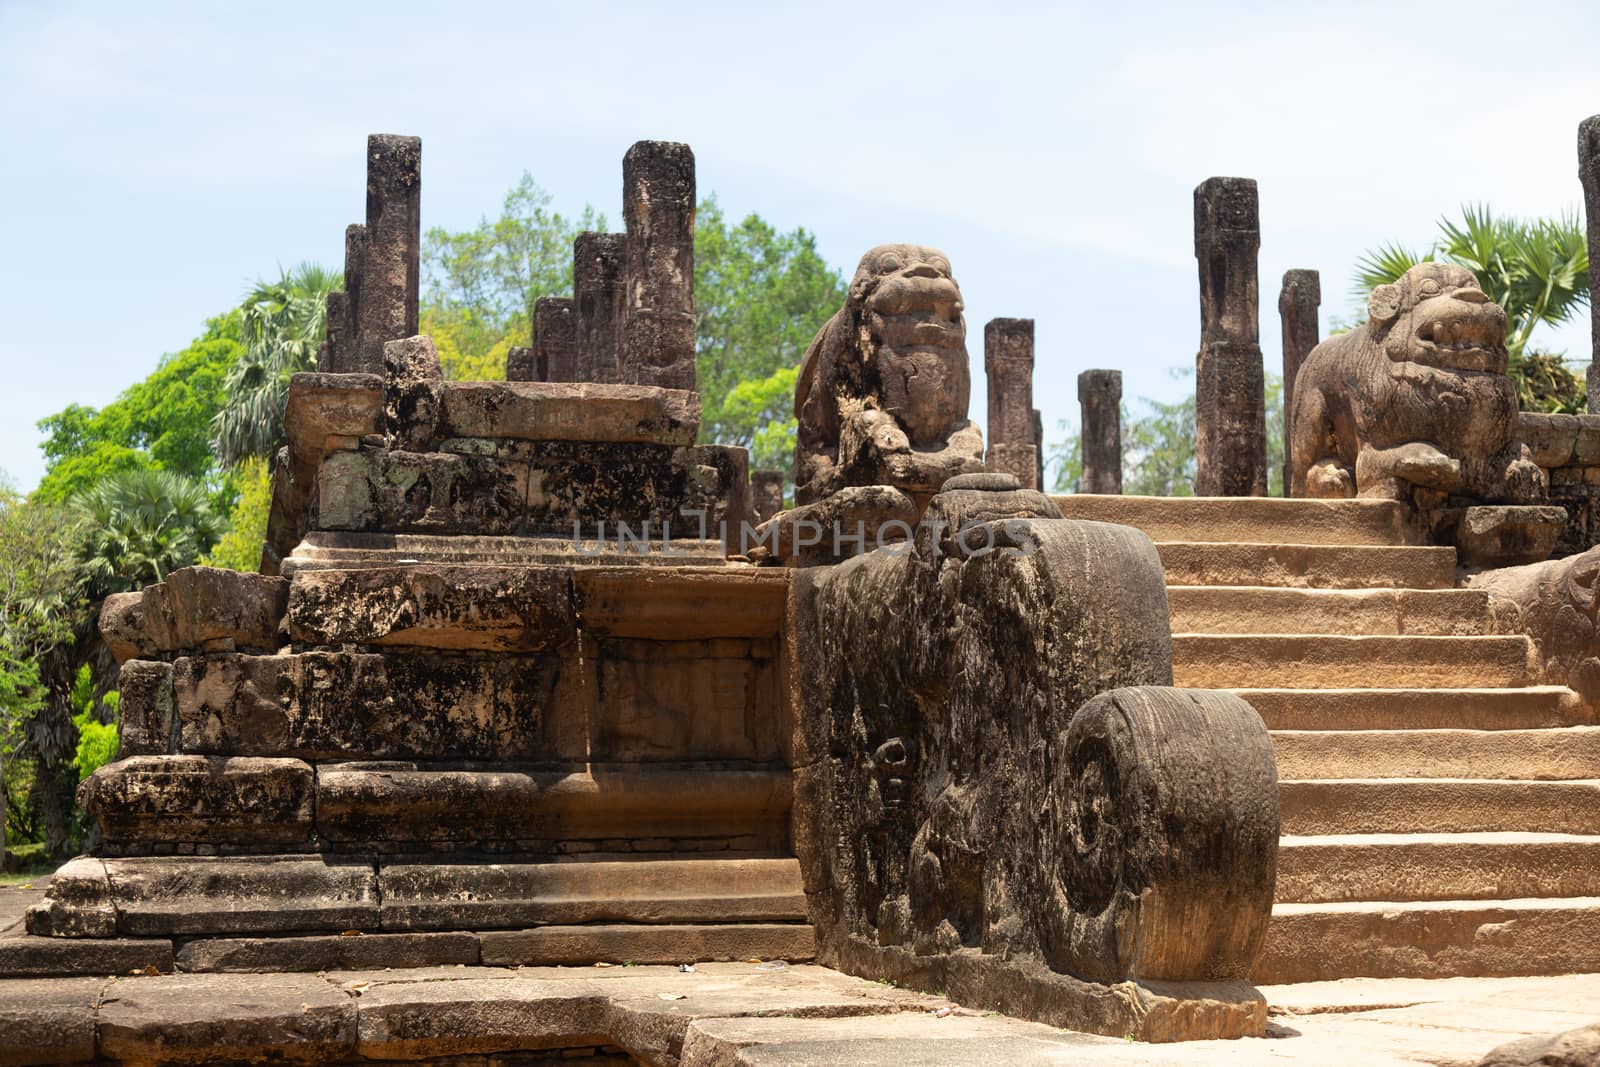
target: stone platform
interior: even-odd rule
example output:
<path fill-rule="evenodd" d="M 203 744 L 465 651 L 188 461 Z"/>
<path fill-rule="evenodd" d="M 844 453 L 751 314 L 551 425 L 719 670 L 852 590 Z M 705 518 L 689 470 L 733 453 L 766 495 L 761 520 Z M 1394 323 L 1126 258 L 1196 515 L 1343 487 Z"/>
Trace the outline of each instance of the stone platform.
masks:
<path fill-rule="evenodd" d="M 687 974 L 674 967 L 432 968 L 279 975 L 179 975 L 0 980 L 0 1064 L 251 1062 L 540 1064 L 572 1062 L 710 1065 L 937 1064 L 1475 1064 L 1488 1050 L 1513 1039 L 1574 1029 L 1600 1015 L 1600 974 L 1537 979 L 1353 980 L 1266 988 L 1273 1014 L 1266 1038 L 1159 1045 L 1080 1034 L 953 1005 L 943 998 L 852 978 L 821 967 L 750 963 L 700 964 Z"/>

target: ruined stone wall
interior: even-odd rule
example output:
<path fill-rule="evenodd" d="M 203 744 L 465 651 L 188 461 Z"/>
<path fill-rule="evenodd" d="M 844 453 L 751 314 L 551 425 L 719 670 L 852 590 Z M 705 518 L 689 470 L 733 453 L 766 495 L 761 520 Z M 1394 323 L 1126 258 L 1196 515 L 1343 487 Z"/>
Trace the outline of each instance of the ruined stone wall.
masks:
<path fill-rule="evenodd" d="M 1531 449 L 1533 461 L 1548 472 L 1550 502 L 1567 509 L 1568 522 L 1557 543 L 1557 555 L 1577 554 L 1600 543 L 1600 414 L 1573 415 L 1524 412 L 1519 417 L 1519 437 Z"/>

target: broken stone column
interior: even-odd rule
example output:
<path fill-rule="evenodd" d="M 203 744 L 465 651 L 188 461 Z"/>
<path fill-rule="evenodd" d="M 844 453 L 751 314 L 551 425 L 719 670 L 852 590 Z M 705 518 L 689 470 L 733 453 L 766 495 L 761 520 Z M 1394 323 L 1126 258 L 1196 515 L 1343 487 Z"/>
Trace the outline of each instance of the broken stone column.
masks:
<path fill-rule="evenodd" d="M 1122 452 L 1120 432 L 1120 403 L 1122 392 L 1122 380 L 1120 370 L 1087 370 L 1078 376 L 1078 396 L 1081 407 L 1081 453 L 1083 468 L 1080 492 L 1099 494 L 1122 494 Z"/>
<path fill-rule="evenodd" d="M 573 256 L 576 347 L 576 380 L 609 383 L 620 382 L 619 350 L 625 298 L 624 275 L 627 239 L 625 234 L 584 232 L 575 239 Z"/>
<path fill-rule="evenodd" d="M 412 337 L 418 333 L 420 226 L 420 138 L 373 134 L 367 141 L 367 215 L 359 281 L 360 292 L 354 308 L 357 337 L 355 364 L 344 370 L 380 374 L 384 371 L 383 347 L 387 342 Z"/>
<path fill-rule="evenodd" d="M 546 381 L 545 372 L 538 362 L 534 348 L 527 346 L 512 346 L 507 352 L 506 381 Z"/>
<path fill-rule="evenodd" d="M 1257 252 L 1259 248 L 1259 215 L 1257 185 L 1251 178 L 1212 177 L 1195 189 L 1195 251 L 1199 266 L 1202 326 L 1196 385 L 1197 459 L 1196 494 L 1207 496 L 1264 496 L 1267 492 L 1263 361 L 1259 345 Z"/>
<path fill-rule="evenodd" d="M 1033 425 L 1033 438 L 1036 443 L 1035 457 L 1036 461 L 1036 485 L 1040 490 L 1045 490 L 1044 457 L 1045 446 L 1044 441 L 1042 413 L 1039 409 L 1035 408 L 1032 413 Z"/>
<path fill-rule="evenodd" d="M 343 290 L 329 294 L 326 301 L 326 339 L 318 353 L 318 370 L 322 372 L 341 373 L 354 371 L 357 345 L 357 315 L 362 267 L 366 244 L 366 227 L 362 224 L 352 224 L 346 229 Z"/>
<path fill-rule="evenodd" d="M 783 510 L 783 493 L 784 475 L 781 470 L 754 470 L 751 475 L 753 504 L 758 522 L 764 522 Z"/>
<path fill-rule="evenodd" d="M 1590 304 L 1592 339 L 1592 359 L 1587 375 L 1587 412 L 1600 414 L 1600 273 L 1593 264 L 1600 263 L 1600 114 L 1584 120 L 1579 129 L 1579 175 L 1584 191 L 1590 270 Z"/>
<path fill-rule="evenodd" d="M 581 380 L 577 374 L 575 319 L 573 298 L 564 297 L 539 297 L 535 304 L 533 361 L 540 380 L 554 382 L 571 382 Z"/>
<path fill-rule="evenodd" d="M 1034 363 L 1034 324 L 1032 319 L 996 318 L 985 325 L 985 367 L 988 385 L 988 445 L 986 465 L 990 471 L 1015 475 L 1023 488 L 1037 489 L 1037 450 L 1032 417 L 1032 375 Z"/>
<path fill-rule="evenodd" d="M 1282 395 L 1285 453 L 1283 478 L 1284 496 L 1289 496 L 1291 482 L 1289 450 L 1286 443 L 1291 440 L 1294 383 L 1300 366 L 1319 341 L 1318 309 L 1320 304 L 1320 280 L 1318 271 L 1292 268 L 1284 274 L 1278 303 L 1282 327 L 1283 373 Z"/>
<path fill-rule="evenodd" d="M 668 142 L 642 141 L 634 144 L 624 156 L 624 218 L 626 226 L 624 277 L 624 315 L 621 350 L 622 382 L 691 390 L 696 388 L 693 277 L 694 268 L 695 172 L 694 156 L 688 145 Z"/>

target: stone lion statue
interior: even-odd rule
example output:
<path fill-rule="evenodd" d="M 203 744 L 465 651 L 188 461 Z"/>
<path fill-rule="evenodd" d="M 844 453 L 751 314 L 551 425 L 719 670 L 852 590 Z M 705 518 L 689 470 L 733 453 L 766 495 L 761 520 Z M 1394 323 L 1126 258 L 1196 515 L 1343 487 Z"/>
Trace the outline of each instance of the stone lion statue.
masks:
<path fill-rule="evenodd" d="M 981 432 L 967 417 L 971 384 L 961 295 L 944 254 L 920 245 L 890 244 L 875 247 L 864 255 L 851 281 L 845 305 L 821 329 L 804 356 L 796 388 L 798 431 L 795 468 L 796 503 L 805 504 L 820 500 L 847 486 L 892 485 L 924 500 L 952 476 L 983 470 Z"/>
<path fill-rule="evenodd" d="M 1295 378 L 1290 441 L 1292 496 L 1416 499 L 1418 489 L 1431 494 L 1430 503 L 1536 504 L 1547 496 L 1547 478 L 1515 436 L 1519 401 L 1508 373 L 1507 314 L 1487 297 L 1469 271 L 1453 264 L 1429 262 L 1412 267 L 1397 283 L 1378 286 L 1369 297 L 1367 324 L 1317 345 Z"/>

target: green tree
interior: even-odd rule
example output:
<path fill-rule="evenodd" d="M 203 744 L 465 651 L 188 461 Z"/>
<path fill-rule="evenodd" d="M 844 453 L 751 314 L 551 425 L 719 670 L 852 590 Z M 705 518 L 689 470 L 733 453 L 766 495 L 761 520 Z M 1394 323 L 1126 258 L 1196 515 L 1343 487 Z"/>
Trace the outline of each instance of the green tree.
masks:
<path fill-rule="evenodd" d="M 84 613 L 83 582 L 79 561 L 84 530 L 79 519 L 66 508 L 24 498 L 0 487 L 0 781 L 5 785 L 5 810 L 0 822 L 0 854 L 4 853 L 9 835 L 20 832 L 33 841 L 38 833 L 27 796 L 31 793 L 35 777 L 29 762 L 42 743 L 47 749 L 62 731 L 52 728 L 50 680 L 47 672 L 51 652 L 73 641 L 75 625 Z M 44 717 L 44 730 L 32 728 Z"/>
<path fill-rule="evenodd" d="M 232 467 L 248 457 L 269 458 L 285 441 L 283 422 L 289 379 L 296 373 L 315 369 L 317 350 L 326 335 L 326 301 L 329 294 L 342 286 L 342 275 L 311 263 L 301 263 L 272 282 L 257 282 L 238 310 L 241 336 L 246 348 L 228 370 L 225 383 L 225 401 L 210 422 L 213 449 L 223 467 Z"/>
<path fill-rule="evenodd" d="M 1487 206 L 1463 206 L 1461 221 L 1439 220 L 1440 235 L 1422 255 L 1395 242 L 1364 253 L 1355 266 L 1352 297 L 1363 307 L 1373 287 L 1394 282 L 1416 263 L 1438 259 L 1459 265 L 1473 272 L 1484 292 L 1507 312 L 1509 321 L 1507 343 L 1512 377 L 1517 380 L 1522 407 L 1527 410 L 1576 412 L 1584 410 L 1584 385 L 1564 365 L 1563 355 L 1534 347 L 1535 328 L 1566 323 L 1588 304 L 1589 270 L 1586 231 L 1576 214 L 1569 212 L 1552 219 L 1524 219 L 1494 215 Z"/>
<path fill-rule="evenodd" d="M 242 461 L 229 475 L 238 493 L 227 518 L 226 531 L 200 562 L 207 566 L 253 572 L 260 566 L 271 502 L 271 475 L 267 460 L 251 458 Z"/>
<path fill-rule="evenodd" d="M 47 437 L 42 446 L 47 470 L 35 494 L 43 501 L 59 503 L 114 473 L 142 468 L 163 469 L 213 484 L 219 471 L 211 449 L 211 420 L 223 405 L 227 373 L 243 352 L 236 318 L 225 316 L 208 322 L 206 333 L 183 350 L 163 358 L 154 371 L 101 410 L 75 404 L 37 423 Z"/>
<path fill-rule="evenodd" d="M 753 466 L 780 469 L 792 478 L 794 435 L 794 386 L 800 361 L 817 332 L 846 299 L 846 280 L 817 253 L 814 236 L 802 227 L 782 234 L 754 213 L 731 225 L 714 196 L 699 204 L 695 226 L 696 255 L 697 381 L 703 404 L 702 439 L 751 448 Z"/>
<path fill-rule="evenodd" d="M 503 378 L 506 351 L 513 345 L 530 343 L 535 300 L 572 291 L 572 241 L 583 231 L 605 232 L 607 220 L 587 205 L 575 220 L 549 210 L 551 197 L 526 173 L 506 194 L 498 220 L 483 218 L 476 227 L 455 234 L 436 226 L 424 234 L 423 257 L 427 283 L 421 314 L 424 331 L 433 336 L 448 378 Z"/>
<path fill-rule="evenodd" d="M 114 473 L 71 499 L 71 505 L 83 518 L 89 527 L 83 567 L 91 595 L 96 598 L 162 581 L 171 570 L 191 565 L 215 544 L 223 530 L 203 483 L 169 471 L 138 469 Z"/>

